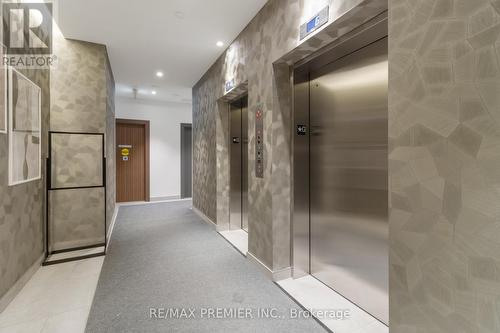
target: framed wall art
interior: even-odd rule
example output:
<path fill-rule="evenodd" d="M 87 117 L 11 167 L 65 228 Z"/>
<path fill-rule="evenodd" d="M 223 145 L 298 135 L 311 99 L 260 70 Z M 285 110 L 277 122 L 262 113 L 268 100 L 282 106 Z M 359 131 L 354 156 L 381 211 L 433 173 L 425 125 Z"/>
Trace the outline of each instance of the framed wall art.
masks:
<path fill-rule="evenodd" d="M 8 86 L 9 98 L 9 122 L 9 185 L 12 186 L 40 179 L 41 175 L 41 91 L 42 89 L 14 68 L 9 68 L 9 82 Z"/>
<path fill-rule="evenodd" d="M 6 65 L 0 65 L 0 133 L 4 134 L 7 133 L 8 121 L 7 113 L 8 109 L 7 100 L 7 96 L 8 70 Z M 6 53 L 6 47 L 2 44 L 0 44 L 0 58 L 3 64 L 3 58 Z"/>

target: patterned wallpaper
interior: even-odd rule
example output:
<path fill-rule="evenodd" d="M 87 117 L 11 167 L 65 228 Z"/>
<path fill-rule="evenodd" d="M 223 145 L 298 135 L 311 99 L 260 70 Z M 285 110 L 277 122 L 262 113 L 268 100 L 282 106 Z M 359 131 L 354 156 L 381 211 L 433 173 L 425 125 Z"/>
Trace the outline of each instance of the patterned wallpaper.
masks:
<path fill-rule="evenodd" d="M 54 49 L 59 58 L 59 66 L 53 70 L 20 70 L 42 88 L 42 159 L 47 158 L 48 129 L 64 131 L 81 131 L 79 130 L 106 132 L 108 137 L 107 144 L 108 156 L 108 173 L 107 208 L 109 221 L 114 210 L 115 195 L 114 182 L 114 82 L 105 47 L 100 45 L 62 39 L 55 33 Z M 8 186 L 8 159 L 3 157 L 8 156 L 7 135 L 0 133 L 0 198 L 0 298 L 4 295 L 15 283 L 36 261 L 44 253 L 44 227 L 45 179 L 11 187 Z M 75 202 L 83 202 L 78 198 L 67 202 L 82 220 L 86 212 Z M 83 223 L 78 227 L 84 234 L 91 229 Z M 95 200 L 100 194 L 86 195 L 87 201 Z M 42 175 L 45 175 L 45 163 L 42 163 Z M 67 173 L 74 176 L 74 170 Z"/>
<path fill-rule="evenodd" d="M 44 251 L 44 210 L 45 202 L 44 179 L 10 187 L 8 185 L 8 134 L 0 134 L 0 299 L 16 282 L 40 257 Z M 50 94 L 49 87 L 50 74 L 48 70 L 21 70 L 21 72 L 42 88 L 42 158 L 47 157 L 47 131 L 49 124 Z M 45 163 L 42 163 L 42 175 L 45 175 Z"/>
<path fill-rule="evenodd" d="M 219 228 L 226 228 L 229 213 L 228 110 L 224 97 L 224 83 L 234 78 L 236 86 L 247 85 L 249 98 L 249 251 L 271 269 L 278 270 L 290 266 L 290 249 L 291 141 L 290 125 L 291 119 L 290 73 L 288 65 L 306 57 L 367 20 L 387 10 L 387 2 L 382 0 L 346 0 L 340 1 L 318 0 L 270 0 L 193 88 L 193 205 L 217 223 Z M 264 110 L 264 152 L 265 156 L 264 179 L 256 179 L 254 167 L 255 121 L 253 116 L 258 108 Z M 303 42 L 299 42 L 299 26 L 326 5 L 330 5 L 330 24 Z"/>
<path fill-rule="evenodd" d="M 45 172 L 45 160 L 48 148 L 47 140 L 48 134 L 50 106 L 50 70 L 17 69 L 41 88 L 41 127 L 42 134 L 41 143 L 42 159 L 41 167 L 42 179 L 14 186 L 8 186 L 8 134 L 0 134 L 0 298 L 4 296 L 9 290 L 44 253 L 45 180 L 43 176 Z"/>
<path fill-rule="evenodd" d="M 107 87 L 106 120 L 106 134 L 105 138 L 106 144 L 106 150 L 107 188 L 106 195 L 107 231 L 111 226 L 112 219 L 115 210 L 116 200 L 116 156 L 115 151 L 116 143 L 115 145 L 116 138 L 115 129 L 116 125 L 115 116 L 115 82 L 111 66 L 106 52 L 105 70 Z"/>
<path fill-rule="evenodd" d="M 98 186 L 102 185 L 102 174 L 103 172 L 102 159 L 104 152 L 102 148 L 102 136 L 97 135 L 56 134 L 55 132 L 52 136 L 52 143 L 51 147 L 52 153 L 52 170 L 51 182 L 53 188 L 87 186 Z"/>
<path fill-rule="evenodd" d="M 101 187 L 96 189 L 82 189 L 51 191 L 50 196 L 50 213 L 51 217 L 50 230 L 50 246 L 51 250 L 60 250 L 70 248 L 90 245 L 104 243 L 104 226 L 103 222 L 104 214 L 104 191 Z"/>
<path fill-rule="evenodd" d="M 105 46 L 97 44 L 65 39 L 60 35 L 55 35 L 54 40 L 54 51 L 58 56 L 58 64 L 51 72 L 51 106 L 50 129 L 54 131 L 87 132 L 93 132 L 104 133 L 106 128 L 107 88 L 106 75 L 107 58 Z"/>
<path fill-rule="evenodd" d="M 59 58 L 59 62 L 56 68 L 51 72 L 51 112 L 50 127 L 52 131 L 64 131 L 98 133 L 106 133 L 107 181 L 107 194 L 106 201 L 107 225 L 109 226 L 115 207 L 115 156 L 114 152 L 115 140 L 114 129 L 115 125 L 114 114 L 114 81 L 105 45 L 65 39 L 60 35 L 56 35 L 54 49 Z M 97 202 L 91 200 L 81 207 L 82 203 L 77 195 L 73 193 L 66 193 L 66 200 L 60 200 L 54 201 L 54 212 L 56 213 L 67 206 L 68 213 L 72 212 L 71 219 L 77 221 L 85 221 L 90 211 L 96 207 Z M 63 243 L 66 247 L 88 245 L 89 243 L 82 244 L 83 239 L 90 240 L 95 239 L 81 232 L 83 226 L 75 224 L 72 228 L 64 228 L 65 234 L 57 234 L 57 238 L 51 239 L 51 246 Z M 64 147 L 68 156 L 78 157 L 83 154 L 90 156 L 101 149 L 100 142 L 93 147 L 86 146 L 86 151 L 81 151 L 78 145 Z M 59 178 L 69 182 L 73 179 L 75 174 L 83 172 L 80 167 L 72 168 L 68 164 L 63 162 L 59 169 Z M 95 217 L 86 220 L 93 222 L 93 227 L 87 226 L 86 230 L 104 230 L 103 219 Z M 89 197 L 93 198 L 97 195 L 90 190 L 82 190 L 88 192 Z M 54 215 L 54 220 L 50 224 L 57 224 L 59 215 Z M 82 235 L 81 239 L 76 235 Z"/>
<path fill-rule="evenodd" d="M 391 242 L 390 265 L 390 313 L 391 333 L 420 332 L 499 332 L 500 268 L 500 55 L 500 2 L 483 0 L 390 0 L 390 49 L 389 53 L 390 75 L 390 238 Z"/>

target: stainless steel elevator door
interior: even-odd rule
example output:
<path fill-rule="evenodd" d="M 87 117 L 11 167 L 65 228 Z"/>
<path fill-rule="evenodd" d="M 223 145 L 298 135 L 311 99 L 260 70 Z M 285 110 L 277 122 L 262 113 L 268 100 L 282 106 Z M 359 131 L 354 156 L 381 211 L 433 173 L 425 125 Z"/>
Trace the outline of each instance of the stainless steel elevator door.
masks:
<path fill-rule="evenodd" d="M 388 323 L 388 147 L 388 78 L 387 39 L 382 39 L 310 74 L 310 182 L 311 274 L 383 322 Z"/>
<path fill-rule="evenodd" d="M 248 98 L 244 97 L 241 102 L 241 109 L 242 125 L 241 129 L 242 137 L 242 213 L 241 228 L 248 232 Z"/>
<path fill-rule="evenodd" d="M 248 193 L 248 125 L 247 98 L 245 97 L 230 104 L 230 196 L 230 205 L 229 209 L 230 217 L 230 230 L 242 229 L 247 230 L 248 226 L 247 220 L 248 200 L 247 191 Z"/>

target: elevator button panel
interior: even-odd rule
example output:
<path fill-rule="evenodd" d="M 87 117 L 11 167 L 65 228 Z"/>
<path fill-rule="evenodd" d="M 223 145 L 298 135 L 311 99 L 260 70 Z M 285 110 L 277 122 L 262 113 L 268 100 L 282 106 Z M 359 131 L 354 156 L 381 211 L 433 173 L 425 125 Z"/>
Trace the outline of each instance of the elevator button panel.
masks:
<path fill-rule="evenodd" d="M 264 178 L 264 144 L 263 140 L 264 128 L 264 120 L 263 122 L 264 115 L 262 109 L 258 108 L 255 114 L 255 119 L 256 121 L 255 126 L 256 134 L 255 132 L 256 141 L 256 145 L 255 170 L 257 178 Z"/>

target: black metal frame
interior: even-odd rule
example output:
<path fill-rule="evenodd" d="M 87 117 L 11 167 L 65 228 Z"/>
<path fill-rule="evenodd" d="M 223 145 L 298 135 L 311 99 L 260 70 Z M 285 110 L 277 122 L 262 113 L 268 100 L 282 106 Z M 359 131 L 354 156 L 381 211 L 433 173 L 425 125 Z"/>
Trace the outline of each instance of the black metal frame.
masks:
<path fill-rule="evenodd" d="M 107 179 L 106 161 L 105 138 L 105 133 L 77 132 L 49 131 L 48 153 L 48 157 L 46 160 L 46 189 L 45 200 L 46 204 L 45 233 L 46 236 L 45 241 L 45 259 L 42 265 L 45 266 L 102 256 L 106 254 L 107 248 L 107 211 L 106 203 L 107 191 L 106 187 Z M 103 188 L 104 192 L 104 243 L 95 244 L 91 245 L 58 250 L 50 251 L 50 198 L 50 192 L 53 191 L 72 190 L 77 189 L 92 189 L 94 188 Z M 102 140 L 102 185 L 96 186 L 66 187 L 56 188 L 52 188 L 52 134 L 73 135 L 101 136 Z M 67 258 L 53 261 L 48 261 L 50 255 L 75 251 L 94 248 L 98 247 L 104 247 L 104 251 L 93 254 Z"/>

